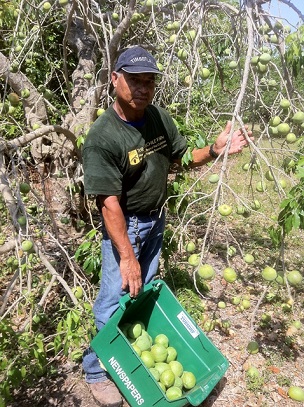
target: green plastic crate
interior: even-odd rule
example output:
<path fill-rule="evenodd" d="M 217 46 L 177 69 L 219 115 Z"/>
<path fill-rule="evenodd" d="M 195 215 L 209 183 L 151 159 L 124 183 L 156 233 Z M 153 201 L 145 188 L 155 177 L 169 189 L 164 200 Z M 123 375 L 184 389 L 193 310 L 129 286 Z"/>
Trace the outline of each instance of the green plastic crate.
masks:
<path fill-rule="evenodd" d="M 145 286 L 139 295 L 134 301 L 128 294 L 121 298 L 119 308 L 104 327 L 91 342 L 91 346 L 131 407 L 141 406 L 152 407 L 177 407 L 189 405 L 198 406 L 209 394 L 225 373 L 229 365 L 227 360 L 197 325 L 181 305 L 166 284 L 160 280 L 156 280 Z M 155 380 L 134 350 L 120 328 L 124 322 L 133 322 L 137 320 L 143 321 L 147 331 L 153 339 L 159 333 L 165 333 L 169 339 L 169 345 L 174 347 L 178 352 L 177 360 L 183 364 L 184 370 L 191 371 L 195 374 L 197 381 L 196 386 L 177 400 L 169 401 Z"/>

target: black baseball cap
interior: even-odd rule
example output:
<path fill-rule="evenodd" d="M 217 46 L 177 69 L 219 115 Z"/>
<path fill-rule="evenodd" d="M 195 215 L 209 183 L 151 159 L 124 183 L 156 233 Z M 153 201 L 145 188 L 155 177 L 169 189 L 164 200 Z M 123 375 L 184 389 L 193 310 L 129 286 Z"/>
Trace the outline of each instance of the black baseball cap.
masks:
<path fill-rule="evenodd" d="M 162 74 L 158 68 L 156 61 L 152 55 L 140 46 L 136 46 L 131 48 L 130 48 L 123 52 L 119 57 L 116 63 L 114 70 L 117 72 L 121 69 L 128 73 L 149 73 Z"/>

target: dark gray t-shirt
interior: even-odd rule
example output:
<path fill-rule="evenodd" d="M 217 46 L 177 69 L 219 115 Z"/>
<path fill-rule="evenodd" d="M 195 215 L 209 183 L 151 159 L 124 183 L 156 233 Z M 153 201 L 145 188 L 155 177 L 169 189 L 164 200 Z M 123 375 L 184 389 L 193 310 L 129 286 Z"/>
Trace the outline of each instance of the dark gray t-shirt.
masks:
<path fill-rule="evenodd" d="M 137 127 L 121 120 L 111 105 L 93 124 L 85 141 L 83 151 L 84 185 L 86 194 L 113 196 L 121 196 L 120 204 L 124 212 L 144 213 L 162 206 L 166 199 L 167 193 L 167 179 L 170 163 L 175 159 L 181 158 L 186 150 L 186 141 L 178 132 L 172 119 L 164 109 L 150 104 L 146 110 L 143 123 Z"/>

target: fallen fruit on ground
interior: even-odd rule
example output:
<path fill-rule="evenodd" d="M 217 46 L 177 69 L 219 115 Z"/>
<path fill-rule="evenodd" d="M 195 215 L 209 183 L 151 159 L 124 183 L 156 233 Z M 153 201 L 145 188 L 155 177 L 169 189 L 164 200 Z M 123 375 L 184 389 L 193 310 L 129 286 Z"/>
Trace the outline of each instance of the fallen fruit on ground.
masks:
<path fill-rule="evenodd" d="M 237 277 L 237 274 L 236 272 L 233 268 L 229 267 L 228 267 L 223 270 L 223 276 L 224 280 L 230 283 L 232 283 L 236 281 Z"/>
<path fill-rule="evenodd" d="M 198 266 L 200 260 L 199 255 L 195 254 L 191 254 L 193 255 L 190 255 L 188 259 L 188 263 L 193 266 Z"/>
<path fill-rule="evenodd" d="M 269 266 L 267 266 L 263 269 L 262 273 L 262 277 L 267 281 L 272 281 L 276 279 L 277 277 L 277 273 L 275 269 Z"/>
<path fill-rule="evenodd" d="M 255 341 L 250 341 L 247 346 L 247 351 L 251 354 L 255 354 L 259 352 L 259 346 L 257 342 Z"/>
<path fill-rule="evenodd" d="M 245 254 L 244 258 L 243 258 L 246 263 L 248 264 L 252 264 L 255 260 L 253 255 L 249 253 Z"/>
<path fill-rule="evenodd" d="M 256 367 L 252 366 L 250 366 L 246 372 L 246 375 L 251 378 L 255 378 L 260 376 L 260 372 L 259 371 Z"/>
<path fill-rule="evenodd" d="M 26 240 L 22 242 L 21 247 L 24 252 L 28 252 L 32 250 L 33 248 L 33 242 L 29 240 Z"/>
<path fill-rule="evenodd" d="M 208 264 L 204 264 L 199 267 L 197 271 L 200 277 L 204 279 L 208 280 L 213 278 L 215 274 L 215 272 L 212 266 Z"/>
<path fill-rule="evenodd" d="M 186 247 L 186 251 L 190 253 L 194 252 L 196 250 L 196 246 L 194 242 L 192 241 L 191 241 L 187 243 Z"/>
<path fill-rule="evenodd" d="M 217 174 L 212 174 L 211 176 L 210 174 L 209 181 L 211 183 L 217 183 L 219 180 L 219 175 Z"/>
<path fill-rule="evenodd" d="M 287 279 L 290 285 L 291 284 L 293 286 L 297 286 L 302 282 L 303 278 L 302 274 L 297 270 L 294 270 L 287 273 Z"/>
<path fill-rule="evenodd" d="M 25 183 L 21 183 L 19 187 L 21 193 L 25 194 L 29 193 L 31 189 L 29 184 Z"/>
<path fill-rule="evenodd" d="M 303 388 L 301 388 L 297 386 L 291 386 L 288 390 L 288 396 L 292 399 L 298 401 L 304 401 L 304 392 Z"/>

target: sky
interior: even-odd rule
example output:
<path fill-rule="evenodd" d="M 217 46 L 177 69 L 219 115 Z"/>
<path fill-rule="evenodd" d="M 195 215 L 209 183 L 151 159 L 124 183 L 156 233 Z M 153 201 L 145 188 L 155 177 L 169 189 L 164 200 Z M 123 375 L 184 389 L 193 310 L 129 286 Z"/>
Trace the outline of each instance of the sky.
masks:
<path fill-rule="evenodd" d="M 288 6 L 282 3 L 278 0 L 271 0 L 271 5 L 269 9 L 269 5 L 265 4 L 264 8 L 272 14 L 273 16 L 285 19 L 289 22 L 290 25 L 292 25 L 296 26 L 300 21 L 300 20 L 297 14 Z M 290 0 L 290 2 L 294 4 L 301 12 L 303 15 L 304 13 L 304 0 Z"/>

